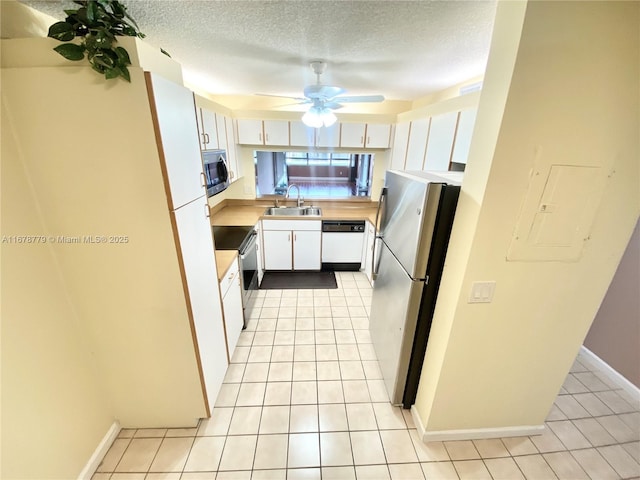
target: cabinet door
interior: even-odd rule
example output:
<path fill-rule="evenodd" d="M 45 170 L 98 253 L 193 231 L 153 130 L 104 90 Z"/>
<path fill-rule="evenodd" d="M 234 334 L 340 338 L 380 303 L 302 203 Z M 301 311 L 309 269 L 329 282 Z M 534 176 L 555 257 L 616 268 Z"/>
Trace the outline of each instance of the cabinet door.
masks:
<path fill-rule="evenodd" d="M 396 124 L 393 146 L 391 156 L 391 169 L 400 170 L 404 170 L 409 137 L 410 122 L 404 122 Z"/>
<path fill-rule="evenodd" d="M 321 231 L 293 231 L 294 240 L 293 249 L 293 270 L 320 270 L 321 266 Z"/>
<path fill-rule="evenodd" d="M 460 112 L 456 133 L 451 161 L 453 162 L 466 164 L 471 142 L 477 111 L 475 108 Z"/>
<path fill-rule="evenodd" d="M 430 118 L 416 120 L 411 122 L 408 144 L 405 165 L 405 170 L 422 170 L 423 167 L 429 129 Z"/>
<path fill-rule="evenodd" d="M 341 126 L 340 147 L 364 148 L 365 144 L 365 136 L 366 124 L 362 123 L 343 123 Z"/>
<path fill-rule="evenodd" d="M 209 209 L 204 195 L 201 200 L 194 201 L 178 209 L 171 213 L 177 233 L 177 240 L 182 257 L 181 271 L 187 286 L 192 319 L 209 406 L 213 406 L 225 375 L 228 364 L 224 333 L 221 301 L 218 286 L 218 280 L 214 255 L 214 247 L 209 219 L 204 213 Z"/>
<path fill-rule="evenodd" d="M 362 268 L 364 272 L 370 283 L 372 282 L 372 264 L 373 244 L 375 237 L 375 229 L 371 223 L 367 222 L 366 227 L 366 236 L 365 249 L 363 253 L 363 263 Z"/>
<path fill-rule="evenodd" d="M 337 123 L 329 127 L 323 127 L 316 130 L 316 142 L 318 147 L 339 147 L 340 133 L 340 125 Z"/>
<path fill-rule="evenodd" d="M 156 139 L 162 147 L 160 153 L 165 167 L 164 171 L 169 185 L 171 209 L 176 209 L 205 194 L 204 177 L 199 140 L 197 134 L 198 130 L 194 105 L 193 93 L 185 87 L 171 82 L 158 75 L 147 73 L 147 86 L 150 90 L 152 95 L 152 112 L 155 118 Z"/>
<path fill-rule="evenodd" d="M 366 132 L 365 145 L 366 148 L 389 148 L 391 127 L 391 124 L 367 124 Z"/>
<path fill-rule="evenodd" d="M 264 263 L 265 270 L 292 270 L 292 236 L 291 231 L 277 231 L 263 230 L 263 237 L 264 243 L 263 247 Z"/>
<path fill-rule="evenodd" d="M 216 115 L 215 113 L 205 109 L 201 109 L 203 131 L 205 139 L 205 150 L 217 149 L 221 147 L 219 147 L 218 131 Z"/>
<path fill-rule="evenodd" d="M 238 136 L 237 140 L 239 144 L 249 144 L 262 145 L 264 144 L 263 133 L 263 126 L 261 120 L 244 119 L 237 119 L 237 132 Z"/>
<path fill-rule="evenodd" d="M 282 146 L 289 146 L 289 121 L 265 120 L 264 122 L 264 141 L 265 145 Z"/>
<path fill-rule="evenodd" d="M 257 260 L 257 268 L 258 282 L 258 286 L 260 286 L 262 279 L 264 275 L 264 270 L 263 247 L 261 229 L 261 222 L 258 222 L 255 227 L 257 234 L 256 240 Z"/>
<path fill-rule="evenodd" d="M 302 121 L 290 121 L 290 145 L 295 146 L 307 148 L 315 146 L 315 129 L 311 127 L 306 126 Z"/>
<path fill-rule="evenodd" d="M 227 135 L 227 162 L 228 164 L 230 181 L 233 182 L 239 179 L 241 175 L 240 163 L 237 155 L 235 134 L 233 127 L 233 123 L 230 118 L 225 116 L 224 118 Z"/>
<path fill-rule="evenodd" d="M 457 120 L 458 112 L 451 112 L 439 115 L 432 118 L 424 165 L 424 170 L 435 171 L 448 171 L 450 162 Z"/>
<path fill-rule="evenodd" d="M 240 281 L 240 275 L 236 269 L 232 282 L 224 296 L 223 301 L 224 314 L 226 329 L 228 349 L 230 358 L 232 357 L 240 335 L 242 331 L 243 327 L 242 289 Z"/>
<path fill-rule="evenodd" d="M 218 145 L 219 149 L 226 150 L 228 146 L 227 141 L 226 116 L 220 114 L 216 114 L 217 137 L 218 141 Z"/>

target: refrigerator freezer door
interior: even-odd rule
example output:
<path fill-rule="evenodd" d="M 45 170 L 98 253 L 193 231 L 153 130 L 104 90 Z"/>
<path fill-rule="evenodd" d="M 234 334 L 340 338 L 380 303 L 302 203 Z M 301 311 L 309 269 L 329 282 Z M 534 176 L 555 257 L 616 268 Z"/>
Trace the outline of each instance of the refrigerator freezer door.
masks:
<path fill-rule="evenodd" d="M 378 276 L 374 285 L 370 321 L 370 333 L 391 403 L 397 405 L 402 403 L 420 304 L 424 282 L 412 280 L 385 245 L 381 243 Z"/>
<path fill-rule="evenodd" d="M 386 197 L 384 201 L 380 235 L 385 243 L 393 253 L 406 271 L 414 279 L 424 279 L 429 255 L 434 227 L 436 219 L 442 190 L 444 185 L 440 183 L 431 183 L 425 179 L 420 179 L 400 173 L 389 171 L 386 176 Z"/>

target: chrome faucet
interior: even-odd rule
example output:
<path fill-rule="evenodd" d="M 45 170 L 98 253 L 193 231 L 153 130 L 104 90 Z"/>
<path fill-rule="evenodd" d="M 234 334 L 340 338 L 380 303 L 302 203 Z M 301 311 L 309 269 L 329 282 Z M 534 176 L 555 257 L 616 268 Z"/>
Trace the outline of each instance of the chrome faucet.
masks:
<path fill-rule="evenodd" d="M 297 190 L 298 195 L 297 196 L 297 207 L 301 207 L 304 202 L 304 200 L 300 195 L 300 190 L 298 185 L 294 184 L 290 184 L 287 189 L 285 196 L 285 198 L 290 198 L 290 192 L 291 188 L 295 187 Z"/>

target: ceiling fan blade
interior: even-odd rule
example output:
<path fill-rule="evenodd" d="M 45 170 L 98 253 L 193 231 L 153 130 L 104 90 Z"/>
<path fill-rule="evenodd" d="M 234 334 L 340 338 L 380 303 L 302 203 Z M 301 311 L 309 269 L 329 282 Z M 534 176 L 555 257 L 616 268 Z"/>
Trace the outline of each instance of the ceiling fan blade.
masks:
<path fill-rule="evenodd" d="M 305 97 L 313 99 L 325 99 L 323 100 L 331 99 L 346 91 L 340 87 L 327 85 L 318 84 L 310 85 L 304 88 L 304 93 Z"/>
<path fill-rule="evenodd" d="M 300 97 L 288 96 L 284 95 L 280 95 L 266 94 L 256 93 L 255 95 L 259 96 L 272 97 L 281 98 L 285 98 L 295 100 L 299 102 L 300 103 L 310 103 L 310 101 L 308 98 Z"/>
<path fill-rule="evenodd" d="M 325 107 L 333 110 L 343 108 L 343 104 L 342 106 L 340 103 L 333 101 L 327 101 L 329 102 L 324 102 L 323 105 Z"/>
<path fill-rule="evenodd" d="M 332 98 L 333 101 L 341 103 L 373 103 L 385 101 L 385 97 L 382 95 L 370 95 L 368 96 L 365 95 L 361 96 L 345 96 Z"/>

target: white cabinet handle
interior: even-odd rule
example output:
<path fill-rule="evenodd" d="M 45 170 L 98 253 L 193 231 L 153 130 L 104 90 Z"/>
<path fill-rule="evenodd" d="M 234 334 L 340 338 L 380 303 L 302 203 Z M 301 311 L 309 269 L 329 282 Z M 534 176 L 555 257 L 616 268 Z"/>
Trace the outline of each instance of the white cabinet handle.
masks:
<path fill-rule="evenodd" d="M 368 135 L 367 140 L 367 145 L 370 144 L 370 138 Z"/>
<path fill-rule="evenodd" d="M 234 275 L 234 273 L 230 273 L 232 274 L 229 274 L 228 279 L 231 280 L 233 279 Z"/>
<path fill-rule="evenodd" d="M 210 218 L 210 209 L 208 204 L 206 204 L 204 205 L 205 211 L 205 216 L 206 218 Z"/>
<path fill-rule="evenodd" d="M 209 144 L 210 142 L 210 138 L 208 133 L 203 134 L 205 135 L 205 144 Z"/>
<path fill-rule="evenodd" d="M 202 172 L 200 173 L 201 179 L 201 186 L 204 188 L 206 188 L 206 178 L 204 173 Z"/>
<path fill-rule="evenodd" d="M 364 136 L 361 136 L 360 140 L 360 144 L 363 144 L 364 140 Z"/>

